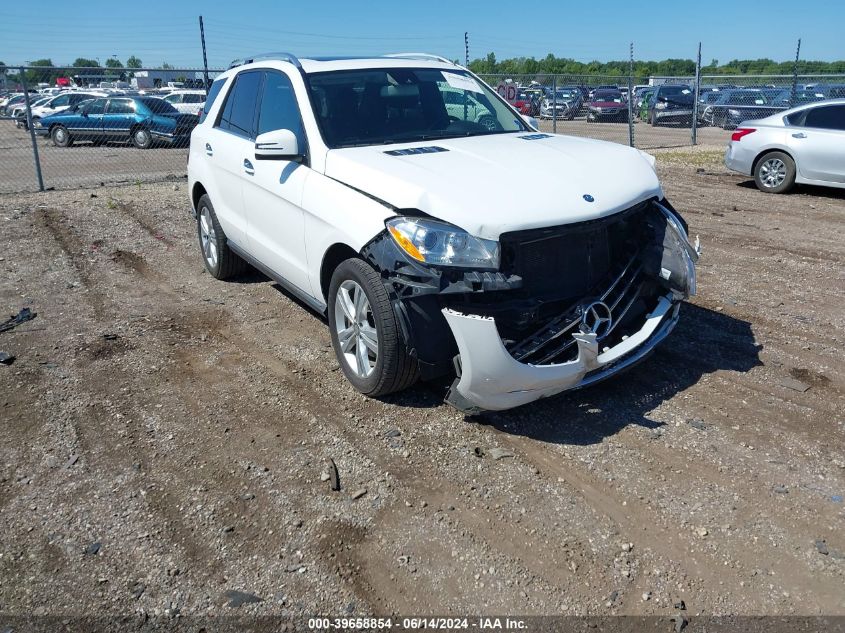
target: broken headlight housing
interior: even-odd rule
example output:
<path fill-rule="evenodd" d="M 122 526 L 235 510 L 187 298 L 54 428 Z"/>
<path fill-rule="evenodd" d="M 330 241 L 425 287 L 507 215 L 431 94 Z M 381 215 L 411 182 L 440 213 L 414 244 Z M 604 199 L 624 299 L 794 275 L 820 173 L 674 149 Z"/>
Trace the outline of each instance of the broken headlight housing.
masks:
<path fill-rule="evenodd" d="M 428 218 L 403 217 L 392 218 L 386 221 L 387 230 L 401 250 L 414 260 L 432 265 L 496 270 L 499 266 L 499 257 L 500 251 L 498 242 L 473 236 L 456 226 Z"/>

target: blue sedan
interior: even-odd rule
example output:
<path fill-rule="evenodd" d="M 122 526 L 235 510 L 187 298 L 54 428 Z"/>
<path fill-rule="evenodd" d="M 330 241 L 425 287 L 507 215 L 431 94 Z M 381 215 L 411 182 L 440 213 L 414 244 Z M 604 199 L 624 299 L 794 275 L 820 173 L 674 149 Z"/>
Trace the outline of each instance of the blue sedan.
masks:
<path fill-rule="evenodd" d="M 57 147 L 69 147 L 76 141 L 90 141 L 97 145 L 109 142 L 132 142 L 138 149 L 146 149 L 158 143 L 180 146 L 188 146 L 191 132 L 198 121 L 198 116 L 180 113 L 163 99 L 143 96 L 139 97 L 116 96 L 107 98 L 98 98 L 86 103 L 76 111 L 60 113 L 42 118 L 34 127 L 37 134 L 50 137 Z"/>

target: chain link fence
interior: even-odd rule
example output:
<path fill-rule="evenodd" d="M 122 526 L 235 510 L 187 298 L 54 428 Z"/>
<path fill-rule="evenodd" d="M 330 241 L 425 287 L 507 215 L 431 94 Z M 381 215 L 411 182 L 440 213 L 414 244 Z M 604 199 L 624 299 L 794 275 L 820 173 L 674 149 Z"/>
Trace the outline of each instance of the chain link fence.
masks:
<path fill-rule="evenodd" d="M 186 176 L 186 144 L 205 100 L 205 87 L 221 70 L 211 70 L 207 79 L 200 69 L 158 69 L 25 67 L 8 69 L 0 79 L 0 193 L 180 179 Z M 504 96 L 524 115 L 537 118 L 542 131 L 597 139 L 650 149 L 700 144 L 725 146 L 731 132 L 741 121 L 764 117 L 795 105 L 845 96 L 845 75 L 753 75 L 701 76 L 697 85 L 694 77 L 648 77 L 596 75 L 538 75 L 481 75 L 482 79 Z"/>
<path fill-rule="evenodd" d="M 643 149 L 669 148 L 694 144 L 725 145 L 732 131 L 742 121 L 762 118 L 791 107 L 822 100 L 845 97 L 845 75 L 755 75 L 701 76 L 697 86 L 695 77 L 638 77 L 598 75 L 481 75 L 482 79 L 509 99 L 521 113 L 537 118 L 542 131 L 591 138 L 627 144 Z"/>
<path fill-rule="evenodd" d="M 204 104 L 207 84 L 222 70 L 210 71 L 207 79 L 202 69 L 175 69 L 22 67 L 6 69 L 0 87 L 0 193 L 182 179 L 186 173 L 186 149 L 191 131 L 198 121 L 198 114 Z"/>

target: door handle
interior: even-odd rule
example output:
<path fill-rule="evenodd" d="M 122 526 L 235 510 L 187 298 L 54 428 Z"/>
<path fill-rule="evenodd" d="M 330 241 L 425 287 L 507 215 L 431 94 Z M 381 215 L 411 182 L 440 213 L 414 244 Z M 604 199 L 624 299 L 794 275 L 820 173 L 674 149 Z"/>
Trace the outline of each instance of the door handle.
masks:
<path fill-rule="evenodd" d="M 254 168 L 252 164 L 249 160 L 245 158 L 243 161 L 243 167 L 245 172 L 249 175 L 253 175 L 254 173 Z"/>
<path fill-rule="evenodd" d="M 792 134 L 792 137 L 798 139 L 803 139 L 807 138 L 807 135 L 806 134 L 802 132 L 803 133 L 796 133 Z"/>
<path fill-rule="evenodd" d="M 206 153 L 208 156 L 212 156 L 213 155 L 213 151 L 212 146 L 208 143 L 205 144 L 205 149 Z"/>

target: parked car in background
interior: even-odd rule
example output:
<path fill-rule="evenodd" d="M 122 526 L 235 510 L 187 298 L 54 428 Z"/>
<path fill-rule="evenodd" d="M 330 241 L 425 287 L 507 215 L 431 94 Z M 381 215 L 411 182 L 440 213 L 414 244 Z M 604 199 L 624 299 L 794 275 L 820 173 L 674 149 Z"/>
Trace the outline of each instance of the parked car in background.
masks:
<path fill-rule="evenodd" d="M 648 120 L 654 127 L 667 123 L 674 123 L 691 125 L 693 114 L 693 103 L 694 97 L 692 89 L 688 85 L 664 84 L 657 87 L 650 105 L 648 115 Z"/>
<path fill-rule="evenodd" d="M 721 91 L 706 91 L 699 94 L 698 117 L 698 125 L 710 125 L 711 117 L 711 106 L 721 98 Z"/>
<path fill-rule="evenodd" d="M 22 101 L 22 102 L 13 107 L 9 115 L 15 118 L 16 127 L 27 129 L 26 116 L 26 101 Z M 32 100 L 30 104 L 30 111 L 44 104 L 52 98 L 48 96 Z"/>
<path fill-rule="evenodd" d="M 164 97 L 164 100 L 171 104 L 177 111 L 198 116 L 202 110 L 204 105 L 206 96 L 204 91 L 200 90 L 176 90 Z"/>
<path fill-rule="evenodd" d="M 646 86 L 636 91 L 634 101 L 635 110 L 638 111 L 642 108 L 644 102 L 648 97 L 648 96 L 653 94 L 656 88 L 650 86 Z"/>
<path fill-rule="evenodd" d="M 540 118 L 549 119 L 553 118 L 573 120 L 580 110 L 582 103 L 580 90 L 576 87 L 558 88 L 555 93 L 547 95 L 542 101 L 540 105 Z"/>
<path fill-rule="evenodd" d="M 728 130 L 734 129 L 743 121 L 764 118 L 782 110 L 787 106 L 783 104 L 774 104 L 769 101 L 762 90 L 752 89 L 732 89 L 720 91 L 720 97 L 708 107 L 706 123 Z"/>
<path fill-rule="evenodd" d="M 472 121 L 492 130 L 495 123 L 494 115 L 490 111 L 488 107 L 472 95 L 465 91 L 447 88 L 443 90 L 444 103 L 448 115 L 459 119 Z"/>
<path fill-rule="evenodd" d="M 758 188 L 767 193 L 784 193 L 792 189 L 796 183 L 841 188 L 845 187 L 845 99 L 822 101 L 801 106 L 754 121 L 743 121 L 733 134 L 725 155 L 725 164 L 729 169 L 753 177 Z"/>
<path fill-rule="evenodd" d="M 100 97 L 108 96 L 103 93 L 93 93 L 70 91 L 66 91 L 38 104 L 34 104 L 31 108 L 31 114 L 33 123 L 41 118 L 66 111 L 71 107 L 81 102 Z"/>
<path fill-rule="evenodd" d="M 517 98 L 513 105 L 522 114 L 528 116 L 539 116 L 540 108 L 540 97 L 538 92 L 532 91 L 520 92 L 517 96 Z"/>
<path fill-rule="evenodd" d="M 587 104 L 587 121 L 628 121 L 628 105 L 620 91 L 616 89 L 606 89 L 604 90 L 596 90 L 591 101 Z"/>
<path fill-rule="evenodd" d="M 67 147 L 78 141 L 90 141 L 97 145 L 107 142 L 130 142 L 140 149 L 147 149 L 159 143 L 185 147 L 190 139 L 190 133 L 199 120 L 195 115 L 180 113 L 163 99 L 152 97 L 121 97 L 96 98 L 75 112 L 60 113 L 43 118 L 33 125 L 37 134 L 50 136 L 54 144 L 59 147 Z"/>
<path fill-rule="evenodd" d="M 647 121 L 649 114 L 649 110 L 652 101 L 654 97 L 654 90 L 644 93 L 643 97 L 640 104 L 637 114 L 638 118 L 642 121 Z"/>
<path fill-rule="evenodd" d="M 603 90 L 618 90 L 619 88 L 614 85 L 600 85 L 590 89 L 588 97 L 588 100 L 593 100 L 595 95 L 596 91 Z"/>

